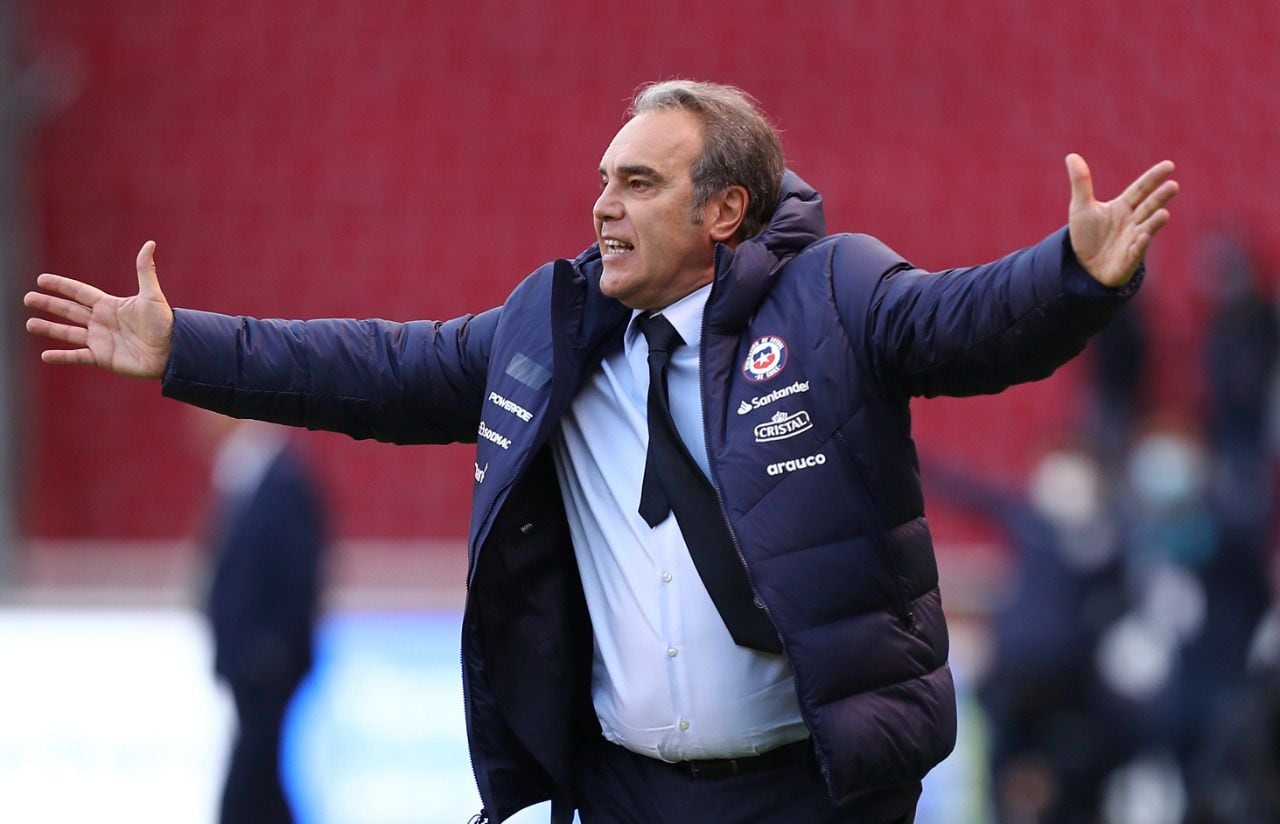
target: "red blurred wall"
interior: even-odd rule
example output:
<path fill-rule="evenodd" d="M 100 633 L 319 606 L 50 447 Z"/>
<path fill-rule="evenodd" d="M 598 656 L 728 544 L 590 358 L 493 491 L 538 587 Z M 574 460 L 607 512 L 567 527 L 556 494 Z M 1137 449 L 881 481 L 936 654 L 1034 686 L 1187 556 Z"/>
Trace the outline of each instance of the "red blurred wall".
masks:
<path fill-rule="evenodd" d="M 1246 235 L 1273 273 L 1280 251 L 1275 222 L 1280 210 L 1280 5 L 1269 0 L 1231 2 L 878 2 L 737 0 L 731 3 L 475 2 L 268 2 L 264 0 L 43 0 L 29 5 L 30 55 L 53 54 L 83 83 L 75 100 L 41 130 L 35 164 L 39 269 L 82 276 L 120 294 L 135 289 L 132 259 L 143 240 L 156 238 L 162 284 L 174 305 L 264 316 L 445 317 L 494 305 L 526 273 L 549 258 L 573 255 L 590 243 L 597 162 L 632 91 L 645 80 L 685 76 L 739 84 L 757 96 L 783 129 L 789 163 L 825 195 L 831 228 L 876 234 L 922 267 L 975 263 L 1036 240 L 1065 221 L 1068 188 L 1061 158 L 1074 149 L 1091 161 L 1100 196 L 1112 196 L 1151 161 L 1176 159 L 1184 190 L 1150 260 L 1152 274 L 1139 301 L 1154 326 L 1154 400 L 1187 413 L 1196 408 L 1200 300 L 1193 288 L 1198 239 L 1224 223 Z M 41 537 L 163 537 L 194 530 L 206 486 L 178 404 L 160 399 L 158 388 L 97 373 L 28 365 L 25 532 Z M 472 474 L 468 447 L 402 448 L 307 435 L 334 497 L 338 531 L 356 537 L 460 536 L 465 533 Z M 992 398 L 917 402 L 915 410 L 920 451 L 1007 479 L 1017 478 L 1040 446 L 1081 420 L 1086 372 L 1075 363 L 1050 381 Z M 942 542 L 962 540 L 969 528 L 942 508 L 931 508 Z M 34 363 L 39 344 L 29 341 L 24 355 Z"/>

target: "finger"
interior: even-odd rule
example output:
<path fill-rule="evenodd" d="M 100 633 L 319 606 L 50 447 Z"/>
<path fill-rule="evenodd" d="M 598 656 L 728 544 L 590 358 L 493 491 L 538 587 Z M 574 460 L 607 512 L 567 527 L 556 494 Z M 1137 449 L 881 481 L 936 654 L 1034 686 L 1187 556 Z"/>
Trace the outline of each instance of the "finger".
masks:
<path fill-rule="evenodd" d="M 154 256 L 156 245 L 154 241 L 149 240 L 143 244 L 137 256 L 136 263 L 139 288 L 139 295 L 150 297 L 161 297 L 162 293 L 159 285 Z"/>
<path fill-rule="evenodd" d="M 1159 209 L 1137 227 L 1139 235 L 1146 235 L 1148 239 L 1152 238 L 1170 221 L 1170 214 L 1168 210 L 1164 209 Z"/>
<path fill-rule="evenodd" d="M 1179 192 L 1179 187 L 1176 181 L 1167 180 L 1148 197 L 1141 202 L 1134 211 L 1134 221 L 1140 224 L 1146 221 L 1157 211 L 1163 208 Z"/>
<path fill-rule="evenodd" d="M 1145 256 L 1152 239 L 1151 235 L 1145 232 L 1139 232 L 1130 243 L 1129 250 L 1129 258 L 1132 262 L 1131 266 L 1136 269 L 1137 265 Z"/>
<path fill-rule="evenodd" d="M 1094 200 L 1094 195 L 1090 169 L 1082 156 L 1076 153 L 1069 153 L 1065 160 L 1072 190 L 1071 199 L 1071 206 L 1074 208 L 1091 204 Z"/>
<path fill-rule="evenodd" d="M 38 276 L 37 285 L 41 288 L 67 297 L 87 307 L 91 307 L 107 295 L 103 291 L 83 282 L 53 274 L 45 273 Z"/>
<path fill-rule="evenodd" d="M 53 364 L 76 365 L 95 365 L 95 361 L 90 350 L 86 349 L 72 349 L 70 350 L 46 350 L 41 353 L 41 360 L 46 363 Z"/>
<path fill-rule="evenodd" d="M 1134 261 L 1134 265 L 1145 256 L 1151 243 L 1155 236 L 1170 220 L 1170 213 L 1166 210 L 1160 209 L 1136 228 L 1134 237 L 1129 246 L 1130 259 Z"/>
<path fill-rule="evenodd" d="M 88 338 L 88 331 L 82 327 L 56 323 L 39 318 L 29 318 L 26 323 L 26 330 L 30 333 L 79 346 L 85 346 Z"/>
<path fill-rule="evenodd" d="M 65 319 L 81 326 L 87 326 L 92 314 L 91 310 L 78 303 L 38 292 L 29 292 L 24 295 L 23 303 L 26 307 Z"/>
<path fill-rule="evenodd" d="M 1171 175 L 1175 168 L 1172 161 L 1166 160 L 1156 164 L 1146 171 L 1127 188 L 1121 196 L 1126 204 L 1131 208 L 1135 208 Z"/>

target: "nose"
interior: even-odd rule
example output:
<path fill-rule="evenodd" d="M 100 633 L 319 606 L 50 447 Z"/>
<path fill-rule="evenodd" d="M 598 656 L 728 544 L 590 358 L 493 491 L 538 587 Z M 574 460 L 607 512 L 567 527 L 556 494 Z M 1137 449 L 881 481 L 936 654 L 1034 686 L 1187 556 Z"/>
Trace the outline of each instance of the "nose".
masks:
<path fill-rule="evenodd" d="M 602 190 L 593 207 L 593 216 L 597 224 L 612 220 L 619 220 L 622 216 L 622 209 L 621 202 L 612 186 L 607 184 Z"/>

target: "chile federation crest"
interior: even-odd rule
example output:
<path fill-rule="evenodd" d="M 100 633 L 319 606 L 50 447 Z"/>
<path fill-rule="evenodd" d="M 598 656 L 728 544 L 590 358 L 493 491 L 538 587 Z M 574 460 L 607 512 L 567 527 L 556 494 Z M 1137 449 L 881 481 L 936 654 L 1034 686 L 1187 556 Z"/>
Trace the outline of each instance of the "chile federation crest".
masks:
<path fill-rule="evenodd" d="M 742 370 L 744 377 L 753 382 L 761 382 L 769 380 L 776 376 L 784 369 L 787 359 L 786 345 L 782 339 L 775 336 L 767 335 L 757 339 L 751 344 Z"/>

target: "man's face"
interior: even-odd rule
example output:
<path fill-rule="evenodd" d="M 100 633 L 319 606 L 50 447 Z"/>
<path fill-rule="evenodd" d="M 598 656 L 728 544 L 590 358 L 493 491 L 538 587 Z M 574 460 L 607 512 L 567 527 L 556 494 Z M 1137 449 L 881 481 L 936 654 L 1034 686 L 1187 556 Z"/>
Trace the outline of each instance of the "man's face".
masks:
<path fill-rule="evenodd" d="M 714 273 L 714 244 L 708 222 L 693 223 L 693 186 L 690 169 L 702 149 L 701 126 L 694 116 L 684 111 L 661 111 L 639 115 L 624 125 L 607 148 L 600 165 L 602 190 L 592 212 L 603 261 L 602 292 L 635 309 L 661 309 L 711 281 Z"/>

